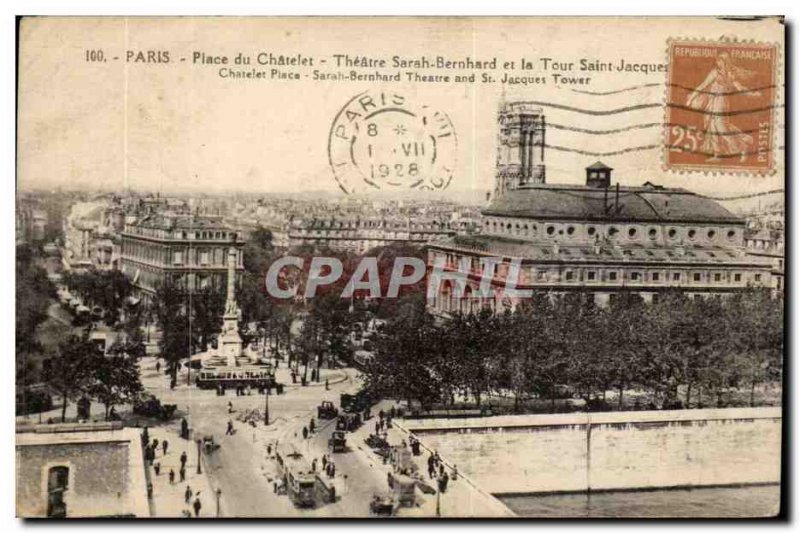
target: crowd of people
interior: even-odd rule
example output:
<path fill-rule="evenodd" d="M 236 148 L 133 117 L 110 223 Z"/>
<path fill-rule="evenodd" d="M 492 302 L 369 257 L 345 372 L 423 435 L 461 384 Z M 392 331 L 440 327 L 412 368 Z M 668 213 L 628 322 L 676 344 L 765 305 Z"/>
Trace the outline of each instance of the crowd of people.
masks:
<path fill-rule="evenodd" d="M 154 475 L 158 478 L 162 472 L 162 462 L 169 453 L 169 443 L 167 439 L 150 438 L 148 428 L 145 427 L 141 435 L 141 439 L 146 463 L 151 467 Z M 199 516 L 202 505 L 199 491 L 195 492 L 187 482 L 184 494 L 184 503 L 190 506 L 189 509 L 184 509 L 181 514 L 185 517 Z M 176 477 L 175 468 L 170 468 L 167 474 L 170 486 L 180 483 L 185 483 L 186 479 L 188 456 L 186 451 L 182 451 L 179 457 L 180 466 Z M 147 498 L 151 500 L 158 497 L 154 493 L 154 487 L 151 480 L 147 485 Z M 188 434 L 188 426 L 183 420 L 181 430 L 182 434 Z"/>

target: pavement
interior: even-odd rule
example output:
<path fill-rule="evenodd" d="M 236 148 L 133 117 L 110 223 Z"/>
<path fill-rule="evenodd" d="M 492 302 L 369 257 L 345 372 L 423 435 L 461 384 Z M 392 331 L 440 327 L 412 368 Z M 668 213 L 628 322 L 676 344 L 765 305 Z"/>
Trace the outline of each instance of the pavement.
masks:
<path fill-rule="evenodd" d="M 151 516 L 160 518 L 181 517 L 186 510 L 194 517 L 192 505 L 195 498 L 199 498 L 201 503 L 200 518 L 208 518 L 216 516 L 215 494 L 205 468 L 201 468 L 202 473 L 197 473 L 198 454 L 195 442 L 179 438 L 178 434 L 168 427 L 149 427 L 148 431 L 150 440 L 159 439 L 159 444 L 154 462 L 160 464 L 160 473 L 156 476 L 154 466 L 148 466 L 147 471 L 148 481 L 153 484 L 153 496 L 150 502 Z M 187 453 L 186 478 L 184 482 L 180 482 L 180 457 L 183 452 Z M 191 488 L 193 495 L 189 503 L 184 502 L 187 486 Z M 161 444 L 165 439 L 169 442 L 167 454 L 164 454 Z M 169 477 L 170 469 L 175 472 L 175 481 L 170 484 Z"/>

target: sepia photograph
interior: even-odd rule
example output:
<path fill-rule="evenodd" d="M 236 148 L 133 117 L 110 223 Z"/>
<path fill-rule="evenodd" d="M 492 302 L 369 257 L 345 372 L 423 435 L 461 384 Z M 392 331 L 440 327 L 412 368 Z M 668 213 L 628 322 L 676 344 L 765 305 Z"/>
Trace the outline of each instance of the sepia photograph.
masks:
<path fill-rule="evenodd" d="M 786 23 L 783 17 L 432 17 L 20 16 L 16 22 L 15 366 L 14 501 L 20 519 L 321 519 L 772 519 L 786 515 L 785 349 Z"/>

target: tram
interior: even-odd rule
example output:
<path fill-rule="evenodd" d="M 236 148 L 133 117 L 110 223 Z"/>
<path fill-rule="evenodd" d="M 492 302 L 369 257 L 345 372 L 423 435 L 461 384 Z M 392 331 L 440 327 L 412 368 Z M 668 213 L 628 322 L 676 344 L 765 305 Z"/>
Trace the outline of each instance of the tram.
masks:
<path fill-rule="evenodd" d="M 274 369 L 270 365 L 239 367 L 203 367 L 197 372 L 196 383 L 199 388 L 206 389 L 249 387 L 260 389 L 274 386 L 275 382 Z"/>
<path fill-rule="evenodd" d="M 284 446 L 275 451 L 279 473 L 283 480 L 284 486 L 287 494 L 296 507 L 314 507 L 316 503 L 316 475 L 311 469 L 303 454 L 293 446 Z"/>

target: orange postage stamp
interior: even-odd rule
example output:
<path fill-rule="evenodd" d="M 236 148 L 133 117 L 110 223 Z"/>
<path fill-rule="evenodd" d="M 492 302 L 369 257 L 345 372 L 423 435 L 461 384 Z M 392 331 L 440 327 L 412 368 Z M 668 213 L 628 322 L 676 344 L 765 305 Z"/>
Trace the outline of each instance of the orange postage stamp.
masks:
<path fill-rule="evenodd" d="M 775 137 L 774 126 L 776 86 L 777 47 L 772 44 L 743 42 L 674 40 L 669 43 L 668 83 L 664 134 L 665 154 L 664 159 L 667 169 L 762 174 L 770 172 L 775 164 Z"/>

